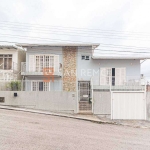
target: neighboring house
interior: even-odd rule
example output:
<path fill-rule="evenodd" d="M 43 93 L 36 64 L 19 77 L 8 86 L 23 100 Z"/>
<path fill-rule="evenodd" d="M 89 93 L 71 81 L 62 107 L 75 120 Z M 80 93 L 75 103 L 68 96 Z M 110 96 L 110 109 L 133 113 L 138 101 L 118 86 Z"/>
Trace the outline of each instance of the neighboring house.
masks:
<path fill-rule="evenodd" d="M 24 82 L 24 86 L 26 91 L 60 91 L 77 92 L 78 96 L 77 102 L 78 112 L 91 112 L 98 115 L 105 115 L 110 117 L 110 115 L 112 119 L 146 119 L 146 100 L 145 96 L 146 88 L 144 81 L 144 79 L 141 79 L 140 66 L 140 60 L 146 59 L 150 57 L 143 55 L 135 55 L 109 56 L 102 55 L 98 56 L 94 56 L 94 49 L 100 45 L 98 44 L 19 44 L 24 48 L 26 48 L 26 62 L 22 62 L 22 70 L 21 75 L 23 75 Z"/>
<path fill-rule="evenodd" d="M 22 61 L 25 61 L 25 51 L 24 49 L 17 46 L 9 45 L 0 45 L 0 81 L 6 81 L 17 80 L 21 80 L 21 65 L 20 65 Z"/>

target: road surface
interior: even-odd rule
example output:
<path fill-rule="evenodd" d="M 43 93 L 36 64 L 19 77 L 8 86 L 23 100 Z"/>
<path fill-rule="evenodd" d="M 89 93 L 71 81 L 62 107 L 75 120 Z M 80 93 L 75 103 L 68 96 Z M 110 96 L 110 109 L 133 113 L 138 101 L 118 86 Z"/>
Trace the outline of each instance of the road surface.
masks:
<path fill-rule="evenodd" d="M 92 122 L 54 116 L 25 112 L 10 110 L 6 110 L 0 109 L 0 150 L 128 150 L 126 149 L 133 150 L 150 150 L 150 129 L 144 129 L 128 127 L 115 125 L 102 124 L 92 123 Z"/>

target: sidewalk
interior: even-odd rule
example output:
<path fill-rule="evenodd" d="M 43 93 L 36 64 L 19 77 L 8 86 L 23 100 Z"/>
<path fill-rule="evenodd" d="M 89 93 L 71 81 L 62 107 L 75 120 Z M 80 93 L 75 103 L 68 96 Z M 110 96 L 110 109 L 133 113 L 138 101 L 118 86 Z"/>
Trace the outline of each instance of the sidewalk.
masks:
<path fill-rule="evenodd" d="M 150 129 L 150 123 L 149 121 L 133 120 L 113 120 L 102 117 L 98 117 L 95 115 L 90 115 L 74 114 L 70 114 L 51 112 L 49 111 L 37 110 L 25 108 L 14 107 L 8 106 L 0 105 L 0 109 L 10 110 L 19 111 L 34 113 L 36 113 L 40 114 L 56 116 L 69 118 L 82 120 L 87 121 L 89 121 L 101 124 L 108 124 L 119 125 L 132 127 L 137 128 Z"/>
<path fill-rule="evenodd" d="M 0 105 L 0 109 L 12 110 L 19 111 L 34 113 L 49 115 L 57 116 L 62 117 L 77 119 L 88 121 L 99 123 L 108 123 L 104 121 L 102 121 L 96 116 L 94 115 L 85 115 L 77 114 L 61 113 L 54 112 L 39 110 L 25 108 L 15 107 Z"/>

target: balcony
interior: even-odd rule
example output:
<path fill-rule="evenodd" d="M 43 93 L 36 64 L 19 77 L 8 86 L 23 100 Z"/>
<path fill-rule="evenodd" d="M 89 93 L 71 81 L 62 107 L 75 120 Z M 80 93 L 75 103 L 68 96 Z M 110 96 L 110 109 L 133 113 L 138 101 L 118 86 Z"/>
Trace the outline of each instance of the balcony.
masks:
<path fill-rule="evenodd" d="M 100 77 L 92 77 L 91 80 L 91 88 L 96 91 L 145 91 L 146 89 L 146 82 L 144 78 L 129 76 L 127 76 L 123 79 L 116 79 L 116 77 L 110 76 L 109 77 L 105 77 L 105 83 L 104 81 L 102 85 L 101 82 L 99 81 L 101 81 Z"/>
<path fill-rule="evenodd" d="M 29 63 L 23 62 L 21 64 L 21 75 L 28 76 L 48 76 L 61 77 L 62 75 L 60 66 L 56 71 L 55 67 L 52 67 L 54 71 L 53 70 L 51 74 L 50 71 L 51 71 L 50 69 L 47 73 L 47 70 L 45 74 L 44 68 L 45 67 L 43 67 L 36 65 L 35 65 L 34 69 L 33 67 L 31 71 L 29 68 Z M 43 66 L 45 66 L 44 64 Z"/>

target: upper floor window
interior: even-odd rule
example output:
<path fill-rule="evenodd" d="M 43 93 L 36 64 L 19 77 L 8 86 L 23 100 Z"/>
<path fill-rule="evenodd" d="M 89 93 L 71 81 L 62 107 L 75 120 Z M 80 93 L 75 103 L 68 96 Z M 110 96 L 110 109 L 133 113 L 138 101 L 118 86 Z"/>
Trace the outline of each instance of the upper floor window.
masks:
<path fill-rule="evenodd" d="M 0 69 L 2 69 L 7 70 L 12 69 L 12 54 L 6 54 L 4 55 L 0 55 Z"/>
<path fill-rule="evenodd" d="M 47 70 L 48 72 L 53 70 L 55 72 L 59 72 L 59 55 L 52 55 L 48 54 L 46 55 L 29 55 L 29 71 L 38 72 L 43 72 L 46 68 Z M 48 69 L 49 69 L 51 70 L 48 71 Z"/>
<path fill-rule="evenodd" d="M 83 60 L 90 60 L 90 56 L 86 55 L 82 55 L 81 58 Z"/>

